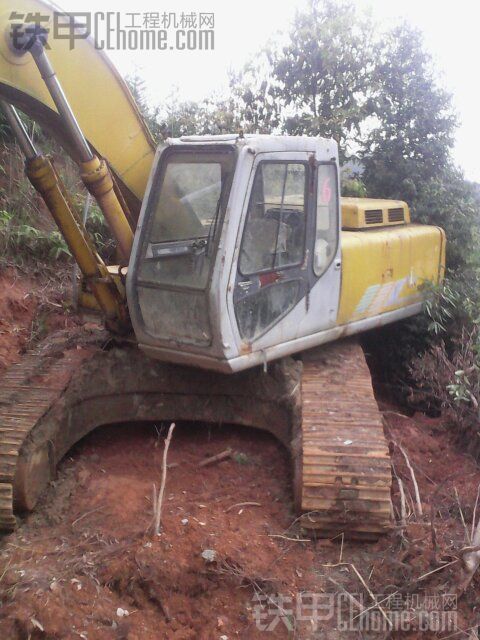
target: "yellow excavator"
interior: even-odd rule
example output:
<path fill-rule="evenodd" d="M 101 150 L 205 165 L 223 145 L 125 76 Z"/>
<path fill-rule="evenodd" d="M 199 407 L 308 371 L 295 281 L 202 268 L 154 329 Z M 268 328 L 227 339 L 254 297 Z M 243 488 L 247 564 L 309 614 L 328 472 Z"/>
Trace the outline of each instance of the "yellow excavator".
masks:
<path fill-rule="evenodd" d="M 378 537 L 391 523 L 391 473 L 388 447 L 364 355 L 353 335 L 420 313 L 425 283 L 442 280 L 445 261 L 445 234 L 440 228 L 412 223 L 406 202 L 340 197 L 338 150 L 334 140 L 301 136 L 246 135 L 194 136 L 168 140 L 156 149 L 127 87 L 106 56 L 88 38 L 74 41 L 48 38 L 30 23 L 33 15 L 52 16 L 54 9 L 41 0 L 19 0 L 15 6 L 17 20 L 13 43 L 11 11 L 0 1 L 0 104 L 25 156 L 25 173 L 44 200 L 83 274 L 82 304 L 99 310 L 114 341 L 72 344 L 72 339 L 38 347 L 9 369 L 0 382 L 0 529 L 13 530 L 17 513 L 32 510 L 63 456 L 75 442 L 99 425 L 129 421 L 187 420 L 245 425 L 271 431 L 292 453 L 294 503 L 303 527 L 324 536 Z M 55 136 L 78 164 L 82 181 L 99 205 L 116 241 L 119 265 L 104 264 L 51 160 L 35 147 L 18 112 L 27 114 Z"/>

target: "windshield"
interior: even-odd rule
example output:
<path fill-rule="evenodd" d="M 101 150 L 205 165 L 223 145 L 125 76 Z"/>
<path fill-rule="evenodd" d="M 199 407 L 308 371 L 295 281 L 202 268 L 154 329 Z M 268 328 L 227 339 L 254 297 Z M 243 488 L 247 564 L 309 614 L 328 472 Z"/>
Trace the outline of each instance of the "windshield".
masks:
<path fill-rule="evenodd" d="M 156 177 L 158 182 L 153 186 L 147 206 L 147 236 L 144 243 L 143 262 L 140 271 L 140 277 L 154 283 L 205 288 L 213 259 L 213 253 L 228 199 L 235 158 L 232 147 L 213 151 L 197 149 L 167 151 L 165 162 L 160 161 Z"/>

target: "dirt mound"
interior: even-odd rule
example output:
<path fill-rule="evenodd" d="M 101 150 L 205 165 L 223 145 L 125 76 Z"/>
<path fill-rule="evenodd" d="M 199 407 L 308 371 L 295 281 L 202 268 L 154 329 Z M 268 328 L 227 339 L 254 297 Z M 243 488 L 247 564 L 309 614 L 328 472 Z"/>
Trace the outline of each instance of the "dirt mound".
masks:
<path fill-rule="evenodd" d="M 163 534 L 158 538 L 147 532 L 152 518 L 152 486 L 160 480 L 163 440 L 157 427 L 139 425 L 108 427 L 89 435 L 62 468 L 60 479 L 25 525 L 7 541 L 7 553 L 11 562 L 3 582 L 4 605 L 0 622 L 0 637 L 22 638 L 21 628 L 34 633 L 36 620 L 49 637 L 127 638 L 183 638 L 258 637 L 252 613 L 254 593 L 294 593 L 314 579 L 312 543 L 291 541 L 280 537 L 293 521 L 288 458 L 286 451 L 270 436 L 249 429 L 213 428 L 199 424 L 177 426 L 170 451 L 168 477 L 163 518 Z M 199 468 L 200 461 L 229 447 L 233 450 L 232 457 L 214 465 Z M 288 629 L 279 627 L 277 637 L 288 637 Z M 201 556 L 208 549 L 213 556 L 210 562 Z M 117 611 L 126 610 L 130 615 L 120 617 Z"/>
<path fill-rule="evenodd" d="M 25 349 L 31 347 L 40 339 L 52 332 L 76 326 L 82 323 L 80 319 L 68 311 L 65 301 L 65 281 L 68 282 L 68 267 L 64 267 L 65 274 L 57 276 L 63 279 L 63 287 L 57 282 L 42 278 L 29 278 L 12 267 L 0 271 L 0 377 L 11 363 L 17 362 Z"/>
<path fill-rule="evenodd" d="M 18 359 L 18 355 L 23 349 L 31 336 L 31 327 L 38 301 L 37 297 L 35 296 L 33 282 L 24 278 L 18 278 L 14 270 L 8 270 L 0 274 L 0 374 L 12 363 Z"/>

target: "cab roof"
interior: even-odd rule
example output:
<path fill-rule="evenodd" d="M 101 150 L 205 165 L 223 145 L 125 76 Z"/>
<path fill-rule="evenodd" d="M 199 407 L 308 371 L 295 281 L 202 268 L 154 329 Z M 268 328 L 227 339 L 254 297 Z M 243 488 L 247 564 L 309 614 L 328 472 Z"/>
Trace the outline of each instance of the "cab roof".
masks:
<path fill-rule="evenodd" d="M 202 136 L 196 135 L 188 136 L 184 136 L 180 138 L 169 138 L 166 144 L 173 145 L 189 145 L 230 144 L 234 146 L 241 147 L 247 145 L 257 152 L 296 151 L 300 151 L 330 153 L 332 157 L 337 155 L 337 143 L 333 140 L 319 137 L 278 135 L 250 134 L 243 135 L 237 134 L 225 134 L 221 135 L 206 135 Z"/>

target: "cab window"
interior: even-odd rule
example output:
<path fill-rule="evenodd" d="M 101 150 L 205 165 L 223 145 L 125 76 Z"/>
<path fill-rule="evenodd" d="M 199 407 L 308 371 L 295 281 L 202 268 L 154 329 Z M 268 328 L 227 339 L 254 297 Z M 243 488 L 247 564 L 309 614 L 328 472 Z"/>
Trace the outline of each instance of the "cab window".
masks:
<path fill-rule="evenodd" d="M 256 172 L 247 213 L 247 218 L 242 242 L 239 268 L 242 275 L 247 275 L 280 269 L 301 264 L 304 256 L 307 202 L 307 166 L 301 162 L 260 162 Z"/>

